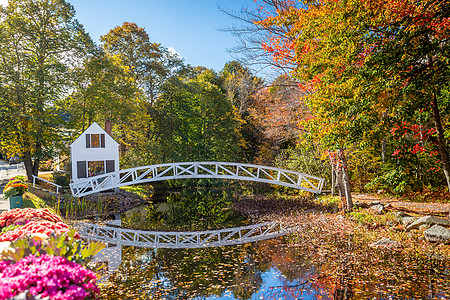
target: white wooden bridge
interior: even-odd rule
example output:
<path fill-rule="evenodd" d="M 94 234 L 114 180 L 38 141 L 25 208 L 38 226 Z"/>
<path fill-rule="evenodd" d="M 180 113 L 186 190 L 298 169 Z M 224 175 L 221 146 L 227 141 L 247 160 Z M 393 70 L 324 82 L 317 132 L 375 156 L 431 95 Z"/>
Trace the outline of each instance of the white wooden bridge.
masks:
<path fill-rule="evenodd" d="M 75 224 L 78 233 L 84 238 L 116 245 L 152 248 L 198 248 L 234 245 L 248 243 L 266 239 L 270 239 L 291 233 L 296 230 L 294 227 L 285 225 L 281 223 L 268 222 L 266 223 L 256 224 L 247 226 L 215 230 L 187 232 L 144 231 L 87 223 L 79 223 Z"/>
<path fill-rule="evenodd" d="M 104 174 L 77 181 L 70 184 L 72 194 L 77 197 L 81 197 L 87 195 L 124 186 L 159 181 L 174 179 L 209 178 L 214 178 L 253 181 L 279 185 L 303 190 L 317 194 L 321 192 L 325 180 L 322 178 L 293 171 L 276 168 L 257 165 L 225 162 L 182 162 L 180 163 L 171 163 L 137 167 Z"/>

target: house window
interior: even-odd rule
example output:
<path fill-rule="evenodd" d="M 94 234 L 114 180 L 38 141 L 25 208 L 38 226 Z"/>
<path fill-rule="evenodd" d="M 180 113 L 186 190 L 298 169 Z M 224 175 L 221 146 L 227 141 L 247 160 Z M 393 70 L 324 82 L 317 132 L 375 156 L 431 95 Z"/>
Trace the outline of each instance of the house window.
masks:
<path fill-rule="evenodd" d="M 113 172 L 115 171 L 115 161 L 113 160 L 108 160 L 104 161 L 78 161 L 77 164 L 77 178 L 85 178 L 103 174 Z"/>
<path fill-rule="evenodd" d="M 77 161 L 77 178 L 87 178 L 86 165 L 86 161 Z"/>
<path fill-rule="evenodd" d="M 115 170 L 115 161 L 113 160 L 106 160 L 106 173 L 114 172 Z"/>
<path fill-rule="evenodd" d="M 105 148 L 105 134 L 86 134 L 86 148 Z"/>
<path fill-rule="evenodd" d="M 91 148 L 100 148 L 100 139 L 99 134 L 91 134 Z"/>
<path fill-rule="evenodd" d="M 105 173 L 105 162 L 103 161 L 89 161 L 88 164 L 88 177 L 90 177 L 103 174 Z"/>

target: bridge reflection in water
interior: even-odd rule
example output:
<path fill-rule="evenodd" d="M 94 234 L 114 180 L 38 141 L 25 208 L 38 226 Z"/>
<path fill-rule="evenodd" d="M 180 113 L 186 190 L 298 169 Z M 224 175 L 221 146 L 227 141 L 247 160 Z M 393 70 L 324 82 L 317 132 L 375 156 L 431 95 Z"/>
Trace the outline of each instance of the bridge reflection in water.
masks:
<path fill-rule="evenodd" d="M 108 280 L 109 276 L 122 264 L 122 246 L 130 246 L 148 248 L 169 248 L 176 249 L 197 248 L 214 247 L 243 244 L 263 240 L 270 239 L 289 234 L 295 231 L 296 227 L 287 226 L 282 223 L 270 222 L 263 223 L 246 226 L 215 230 L 184 232 L 172 232 L 135 230 L 111 226 L 80 222 L 74 225 L 81 237 L 90 240 L 98 241 L 116 245 L 115 247 L 109 247 L 105 248 L 94 257 L 91 263 L 104 262 L 108 262 L 108 275 L 102 277 L 101 282 Z M 113 224 L 120 225 L 120 220 L 112 221 Z"/>
<path fill-rule="evenodd" d="M 75 225 L 79 234 L 84 238 L 111 244 L 140 247 L 153 248 L 198 248 L 224 246 L 248 243 L 261 240 L 273 238 L 292 233 L 296 228 L 287 226 L 282 223 L 272 222 L 265 223 L 255 224 L 246 226 L 214 230 L 186 232 L 145 231 L 87 223 L 79 223 Z"/>

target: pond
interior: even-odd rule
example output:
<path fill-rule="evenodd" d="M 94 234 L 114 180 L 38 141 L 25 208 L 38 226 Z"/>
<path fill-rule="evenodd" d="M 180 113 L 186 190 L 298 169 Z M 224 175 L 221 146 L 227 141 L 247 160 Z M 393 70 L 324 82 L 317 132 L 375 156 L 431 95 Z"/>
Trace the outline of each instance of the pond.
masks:
<path fill-rule="evenodd" d="M 306 261 L 302 259 L 301 253 L 294 254 L 288 249 L 283 249 L 283 238 L 243 245 L 198 249 L 160 249 L 156 250 L 130 247 L 122 248 L 122 264 L 106 281 L 102 286 L 103 298 L 108 299 L 240 299 L 289 299 L 313 299 L 320 294 L 324 296 L 329 292 L 326 288 L 316 284 L 308 279 L 315 276 L 314 268 Z"/>
<path fill-rule="evenodd" d="M 354 242 L 354 238 L 338 235 L 329 238 L 313 237 L 309 240 L 301 235 L 294 234 L 287 236 L 248 244 L 195 249 L 155 249 L 131 247 L 111 247 L 106 250 L 109 261 L 100 278 L 102 299 L 450 299 L 450 278 L 448 261 L 437 255 L 428 257 L 400 252 L 386 252 L 371 250 Z M 224 191 L 194 191 L 190 190 L 167 195 L 167 200 L 156 205 L 144 206 L 122 215 L 123 226 L 139 229 L 178 230 L 195 230 L 214 229 L 239 226 L 250 222 L 247 216 L 232 209 L 232 196 Z"/>

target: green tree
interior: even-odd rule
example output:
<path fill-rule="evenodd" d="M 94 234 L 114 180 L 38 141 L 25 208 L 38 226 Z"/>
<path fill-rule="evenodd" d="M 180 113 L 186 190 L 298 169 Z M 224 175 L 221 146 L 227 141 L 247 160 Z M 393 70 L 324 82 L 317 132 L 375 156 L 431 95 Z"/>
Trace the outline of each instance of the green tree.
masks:
<path fill-rule="evenodd" d="M 236 155 L 239 151 L 240 136 L 238 130 L 238 119 L 231 104 L 217 85 L 212 82 L 218 82 L 217 74 L 206 68 L 193 79 L 180 77 L 174 78 L 164 86 L 164 90 L 156 105 L 158 112 L 156 124 L 156 139 L 159 150 L 157 151 L 164 162 L 173 161 L 200 160 L 226 160 L 236 159 Z"/>
<path fill-rule="evenodd" d="M 76 64 L 80 62 L 92 45 L 90 38 L 75 18 L 75 11 L 72 6 L 63 0 L 10 0 L 8 6 L 0 7 L 0 129 L 2 147 L 11 155 L 17 153 L 24 161 L 28 178 L 31 180 L 33 174 L 37 175 L 40 161 L 48 155 L 62 137 L 62 112 L 56 109 L 55 101 L 62 99 L 73 85 L 71 72 Z"/>
<path fill-rule="evenodd" d="M 66 107 L 70 115 L 69 126 L 82 132 L 95 121 L 101 124 L 106 120 L 111 120 L 115 126 L 126 123 L 131 120 L 133 115 L 139 110 L 139 91 L 132 81 L 127 79 L 126 72 L 118 65 L 113 62 L 111 58 L 100 52 L 95 55 L 91 56 L 86 59 L 81 68 L 75 70 L 76 79 L 77 78 L 74 90 L 66 100 L 60 105 Z"/>

